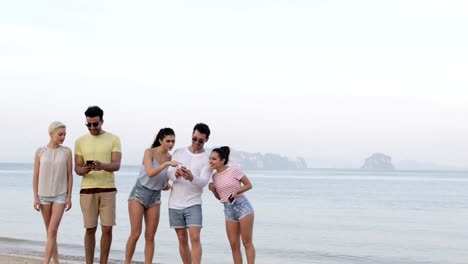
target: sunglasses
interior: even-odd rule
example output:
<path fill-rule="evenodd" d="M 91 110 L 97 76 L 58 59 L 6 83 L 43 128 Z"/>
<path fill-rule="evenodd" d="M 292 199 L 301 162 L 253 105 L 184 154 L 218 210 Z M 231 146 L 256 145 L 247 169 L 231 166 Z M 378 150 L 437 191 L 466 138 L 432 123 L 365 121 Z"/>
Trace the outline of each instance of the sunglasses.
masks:
<path fill-rule="evenodd" d="M 203 139 L 199 139 L 196 137 L 192 137 L 192 141 L 194 142 L 198 142 L 200 144 L 204 144 L 205 142 L 205 140 Z"/>
<path fill-rule="evenodd" d="M 88 127 L 98 127 L 99 126 L 99 122 L 94 122 L 92 123 L 86 123 L 84 124 Z"/>

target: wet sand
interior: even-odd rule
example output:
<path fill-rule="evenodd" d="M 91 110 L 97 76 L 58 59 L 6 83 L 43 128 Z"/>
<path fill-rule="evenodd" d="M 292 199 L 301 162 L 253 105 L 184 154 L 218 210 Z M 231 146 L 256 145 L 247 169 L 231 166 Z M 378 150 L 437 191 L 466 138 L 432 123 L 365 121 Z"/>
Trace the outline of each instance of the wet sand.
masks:
<path fill-rule="evenodd" d="M 28 256 L 10 255 L 6 255 L 0 254 L 0 263 L 19 264 L 38 264 L 42 263 L 40 258 L 36 257 Z"/>
<path fill-rule="evenodd" d="M 17 264 L 41 264 L 43 259 L 41 258 L 43 257 L 33 256 L 24 255 L 4 254 L 0 254 L 0 263 Z M 59 259 L 60 263 L 65 264 L 80 264 L 84 263 L 84 259 L 76 260 L 78 259 L 70 259 L 59 255 Z M 123 263 L 123 261 L 121 261 L 109 260 L 108 264 L 112 264 Z M 96 258 L 94 263 L 98 263 L 96 260 Z M 134 262 L 137 263 L 142 263 L 140 262 Z M 53 263 L 52 260 L 51 263 Z"/>

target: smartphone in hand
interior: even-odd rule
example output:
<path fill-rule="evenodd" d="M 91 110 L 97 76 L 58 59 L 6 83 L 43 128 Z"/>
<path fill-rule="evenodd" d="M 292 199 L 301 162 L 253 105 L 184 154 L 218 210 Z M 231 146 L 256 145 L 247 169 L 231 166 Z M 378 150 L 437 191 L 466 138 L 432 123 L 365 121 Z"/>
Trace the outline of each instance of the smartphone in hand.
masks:
<path fill-rule="evenodd" d="M 94 160 L 87 160 L 86 162 L 86 166 L 88 167 L 92 167 L 90 166 L 94 165 Z"/>

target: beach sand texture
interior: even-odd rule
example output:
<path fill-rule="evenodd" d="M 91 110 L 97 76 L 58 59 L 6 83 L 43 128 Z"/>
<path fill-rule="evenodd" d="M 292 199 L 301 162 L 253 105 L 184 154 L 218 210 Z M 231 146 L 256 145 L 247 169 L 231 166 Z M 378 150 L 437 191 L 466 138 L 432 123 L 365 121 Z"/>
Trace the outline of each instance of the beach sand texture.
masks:
<path fill-rule="evenodd" d="M 38 264 L 42 263 L 40 258 L 36 257 L 23 256 L 13 255 L 0 255 L 0 263 L 17 264 Z"/>
<path fill-rule="evenodd" d="M 20 255 L 12 254 L 0 254 L 0 263 L 17 264 L 41 264 L 43 259 L 39 256 Z M 72 257 L 68 258 L 63 256 L 59 256 L 59 259 L 60 263 L 65 264 L 80 264 L 84 263 L 84 258 L 80 258 Z M 124 263 L 123 261 L 109 260 L 108 263 L 111 264 L 119 264 Z M 99 263 L 96 258 L 94 263 Z M 141 262 L 131 262 L 134 263 L 143 263 Z"/>

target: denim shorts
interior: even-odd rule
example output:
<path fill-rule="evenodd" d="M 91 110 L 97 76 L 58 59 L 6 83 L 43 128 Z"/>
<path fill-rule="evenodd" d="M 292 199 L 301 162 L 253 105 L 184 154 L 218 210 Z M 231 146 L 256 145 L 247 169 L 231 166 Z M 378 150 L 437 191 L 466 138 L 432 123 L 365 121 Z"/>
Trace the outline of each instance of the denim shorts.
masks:
<path fill-rule="evenodd" d="M 237 222 L 244 217 L 254 212 L 253 208 L 248 199 L 244 196 L 235 200 L 233 204 L 228 203 L 224 203 L 224 209 L 225 219 L 228 221 L 232 221 Z"/>
<path fill-rule="evenodd" d="M 46 196 L 39 196 L 40 204 L 44 205 L 53 204 L 51 203 L 56 203 L 65 204 L 67 196 L 67 192 L 65 192 L 65 193 L 50 197 Z"/>
<path fill-rule="evenodd" d="M 140 184 L 141 183 L 137 180 L 135 185 L 132 190 L 129 196 L 128 200 L 136 200 L 144 206 L 144 208 L 149 208 L 153 206 L 161 203 L 161 191 L 159 190 L 152 190 Z"/>
<path fill-rule="evenodd" d="M 175 228 L 198 227 L 202 227 L 202 208 L 200 204 L 194 205 L 184 209 L 175 209 L 169 208 L 169 216 L 170 228 Z"/>

